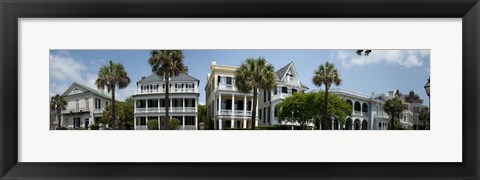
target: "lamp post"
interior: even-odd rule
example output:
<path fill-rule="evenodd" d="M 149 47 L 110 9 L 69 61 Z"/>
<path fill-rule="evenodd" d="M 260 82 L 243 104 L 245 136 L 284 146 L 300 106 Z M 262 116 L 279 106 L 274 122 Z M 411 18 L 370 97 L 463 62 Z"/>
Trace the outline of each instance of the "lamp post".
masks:
<path fill-rule="evenodd" d="M 428 81 L 424 87 L 425 91 L 426 91 L 427 95 L 429 98 L 429 109 L 428 109 L 430 114 L 431 110 L 430 112 L 430 79 L 429 77 Z M 426 127 L 426 123 L 425 121 L 425 125 Z"/>

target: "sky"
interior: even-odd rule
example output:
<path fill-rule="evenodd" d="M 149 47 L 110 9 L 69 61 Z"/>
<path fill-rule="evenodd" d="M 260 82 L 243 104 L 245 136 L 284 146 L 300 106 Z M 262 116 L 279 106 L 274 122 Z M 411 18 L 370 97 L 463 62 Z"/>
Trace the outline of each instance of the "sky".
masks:
<path fill-rule="evenodd" d="M 328 61 L 334 64 L 340 73 L 343 82 L 338 86 L 332 86 L 332 88 L 340 88 L 368 95 L 373 92 L 386 94 L 392 90 L 398 90 L 405 94 L 412 90 L 421 96 L 427 106 L 429 100 L 424 87 L 430 75 L 430 50 L 372 50 L 369 56 L 357 56 L 354 50 L 183 50 L 184 56 L 184 64 L 188 66 L 190 75 L 200 80 L 200 92 L 199 103 L 204 104 L 205 100 L 205 84 L 212 60 L 218 64 L 223 65 L 239 66 L 246 59 L 252 57 L 263 57 L 273 64 L 276 71 L 291 62 L 295 65 L 300 81 L 312 90 L 325 88 L 314 86 L 311 80 L 315 71 L 322 64 Z M 116 90 L 116 100 L 123 100 L 135 93 L 136 87 L 136 82 L 140 80 L 142 76 L 148 76 L 152 74 L 151 69 L 147 62 L 150 55 L 150 50 L 51 50 L 49 59 L 50 63 L 50 96 L 57 94 L 63 94 L 72 83 L 76 82 L 97 89 L 94 83 L 97 77 L 100 67 L 107 64 L 109 60 L 123 64 L 130 78 L 131 82 L 127 88 Z"/>

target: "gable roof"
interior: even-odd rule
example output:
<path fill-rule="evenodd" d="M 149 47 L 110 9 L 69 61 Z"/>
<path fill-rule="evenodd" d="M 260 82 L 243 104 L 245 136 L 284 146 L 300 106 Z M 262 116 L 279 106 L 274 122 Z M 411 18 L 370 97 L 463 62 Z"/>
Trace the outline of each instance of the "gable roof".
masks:
<path fill-rule="evenodd" d="M 290 62 L 290 63 L 283 67 L 277 71 L 276 72 L 277 79 L 280 80 L 282 79 L 288 70 L 291 64 L 293 64 L 293 62 Z"/>
<path fill-rule="evenodd" d="M 98 91 L 85 85 L 75 82 L 73 82 L 71 86 L 64 92 L 62 96 L 68 96 L 70 92 L 71 92 L 73 88 L 77 86 L 81 88 L 85 89 L 85 92 L 83 93 L 91 92 L 96 95 L 109 99 L 111 99 L 111 97 L 106 94 L 101 93 Z"/>
<path fill-rule="evenodd" d="M 178 74 L 180 75 L 174 76 L 171 79 L 171 81 L 199 81 L 199 80 L 189 75 L 182 72 Z M 138 81 L 137 83 L 154 82 L 164 81 L 164 77 L 156 74 L 153 74 L 145 78 Z"/>

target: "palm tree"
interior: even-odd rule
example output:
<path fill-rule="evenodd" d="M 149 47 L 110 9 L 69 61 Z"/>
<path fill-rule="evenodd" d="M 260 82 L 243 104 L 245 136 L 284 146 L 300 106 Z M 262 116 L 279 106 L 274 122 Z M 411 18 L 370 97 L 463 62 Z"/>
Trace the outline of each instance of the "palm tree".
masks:
<path fill-rule="evenodd" d="M 54 95 L 56 96 L 51 97 L 50 106 L 51 111 L 56 111 L 56 114 L 58 122 L 58 128 L 61 128 L 61 112 L 62 110 L 66 110 L 67 103 L 65 99 L 61 96 L 58 94 Z"/>
<path fill-rule="evenodd" d="M 386 112 L 389 114 L 390 118 L 388 125 L 388 129 L 390 130 L 394 130 L 398 128 L 398 123 L 396 119 L 394 118 L 396 117 L 404 110 L 404 106 L 401 101 L 397 97 L 393 97 L 395 98 L 389 99 L 385 102 L 384 108 L 385 112 Z"/>
<path fill-rule="evenodd" d="M 162 125 L 167 129 L 170 118 L 169 114 L 170 102 L 169 94 L 170 84 L 170 77 L 176 76 L 184 70 L 183 58 L 184 58 L 182 50 L 153 50 L 150 52 L 151 56 L 148 61 L 149 64 L 152 68 L 152 72 L 164 77 L 166 85 L 165 97 L 166 103 L 165 107 L 166 111 L 165 117 L 167 121 Z"/>
<path fill-rule="evenodd" d="M 320 86 L 325 85 L 325 97 L 324 120 L 322 123 L 322 130 L 327 130 L 330 126 L 327 125 L 328 117 L 328 91 L 331 87 L 332 83 L 338 86 L 341 84 L 342 80 L 338 71 L 335 67 L 334 64 L 332 64 L 327 61 L 324 65 L 320 65 L 318 69 L 314 72 L 314 76 L 312 79 L 313 84 L 320 87 Z"/>
<path fill-rule="evenodd" d="M 115 90 L 117 86 L 120 89 L 126 88 L 130 83 L 130 79 L 124 67 L 121 63 L 114 63 L 110 60 L 108 65 L 105 65 L 101 67 L 99 71 L 97 80 L 95 82 L 96 86 L 100 89 L 104 89 L 106 87 L 107 91 L 112 94 L 112 114 L 116 114 L 115 99 Z M 116 116 L 112 116 L 112 119 L 110 124 L 116 124 Z"/>
<path fill-rule="evenodd" d="M 235 85 L 238 90 L 243 93 L 250 93 L 253 89 L 253 105 L 251 121 L 252 125 L 251 127 L 254 131 L 255 129 L 256 114 L 257 102 L 258 90 L 261 89 L 268 91 L 271 91 L 276 85 L 276 81 L 275 77 L 274 66 L 268 63 L 267 59 L 260 57 L 257 59 L 253 58 L 249 58 L 241 64 L 239 68 L 235 72 Z"/>

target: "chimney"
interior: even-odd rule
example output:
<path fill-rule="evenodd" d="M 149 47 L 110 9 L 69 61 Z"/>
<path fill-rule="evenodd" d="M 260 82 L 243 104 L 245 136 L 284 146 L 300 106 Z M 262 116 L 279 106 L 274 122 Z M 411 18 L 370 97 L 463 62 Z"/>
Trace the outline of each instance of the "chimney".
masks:
<path fill-rule="evenodd" d="M 188 66 L 184 66 L 183 69 L 183 74 L 184 72 L 187 76 L 188 74 Z"/>
<path fill-rule="evenodd" d="M 142 76 L 141 79 L 142 80 L 146 78 L 145 76 Z"/>
<path fill-rule="evenodd" d="M 393 97 L 394 93 L 394 91 L 388 91 L 388 95 L 389 97 Z"/>

